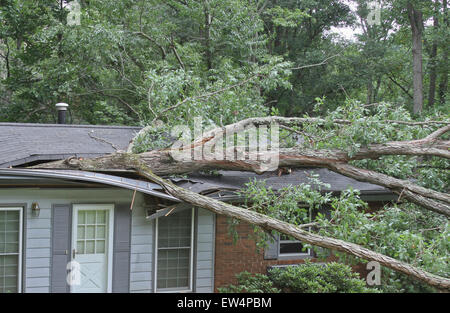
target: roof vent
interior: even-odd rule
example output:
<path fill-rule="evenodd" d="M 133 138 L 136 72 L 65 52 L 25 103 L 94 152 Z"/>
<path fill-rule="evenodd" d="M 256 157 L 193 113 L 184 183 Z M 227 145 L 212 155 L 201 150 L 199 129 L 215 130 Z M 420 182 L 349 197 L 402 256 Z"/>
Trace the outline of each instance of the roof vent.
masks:
<path fill-rule="evenodd" d="M 58 103 L 55 105 L 58 111 L 58 124 L 66 124 L 66 112 L 69 105 L 66 103 Z"/>

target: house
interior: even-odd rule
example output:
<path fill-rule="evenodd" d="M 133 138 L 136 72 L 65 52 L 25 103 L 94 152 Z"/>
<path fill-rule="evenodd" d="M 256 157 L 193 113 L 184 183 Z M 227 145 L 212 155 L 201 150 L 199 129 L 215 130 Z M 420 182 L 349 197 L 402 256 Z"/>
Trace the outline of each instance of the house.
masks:
<path fill-rule="evenodd" d="M 69 157 L 90 158 L 125 149 L 139 128 L 133 127 L 78 125 L 0 123 L 0 292 L 207 292 L 215 292 L 219 286 L 233 282 L 235 274 L 243 270 L 265 272 L 268 266 L 297 263 L 314 256 L 298 250 L 300 243 L 281 238 L 259 254 L 249 233 L 251 227 L 243 223 L 237 228 L 242 238 L 234 245 L 227 231 L 227 218 L 201 208 L 194 208 L 165 193 L 160 186 L 145 180 L 128 171 L 89 172 L 73 170 L 29 169 L 28 166 Z M 393 199 L 392 193 L 382 187 L 356 181 L 324 169 L 300 169 L 279 177 L 276 173 L 257 174 L 222 170 L 219 175 L 192 174 L 184 178 L 172 178 L 173 182 L 185 188 L 226 201 L 239 201 L 236 192 L 251 179 L 265 179 L 268 185 L 275 189 L 304 182 L 312 171 L 318 173 L 322 181 L 331 185 L 330 192 L 338 192 L 350 186 L 361 191 L 363 199 L 375 204 Z"/>

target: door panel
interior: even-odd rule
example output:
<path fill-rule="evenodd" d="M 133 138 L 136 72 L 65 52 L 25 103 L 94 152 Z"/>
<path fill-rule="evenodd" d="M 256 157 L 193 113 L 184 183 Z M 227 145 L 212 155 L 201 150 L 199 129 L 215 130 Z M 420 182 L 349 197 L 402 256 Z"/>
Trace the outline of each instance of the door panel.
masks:
<path fill-rule="evenodd" d="M 80 277 L 80 283 L 72 285 L 72 292 L 92 293 L 95 292 L 111 292 L 111 276 L 112 260 L 111 256 L 112 252 L 112 234 L 113 230 L 112 223 L 113 213 L 112 206 L 88 205 L 79 205 L 74 207 L 73 220 L 73 243 L 72 260 L 79 263 Z"/>

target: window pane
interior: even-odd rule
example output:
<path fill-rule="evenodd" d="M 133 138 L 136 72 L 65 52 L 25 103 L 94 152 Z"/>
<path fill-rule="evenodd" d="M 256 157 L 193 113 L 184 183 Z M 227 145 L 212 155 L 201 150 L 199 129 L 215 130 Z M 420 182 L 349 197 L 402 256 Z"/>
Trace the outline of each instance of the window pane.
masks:
<path fill-rule="evenodd" d="M 98 210 L 100 211 L 97 211 L 97 224 L 105 224 L 106 222 L 106 211 L 102 210 Z"/>
<path fill-rule="evenodd" d="M 85 224 L 85 211 L 79 211 L 78 214 L 78 224 Z"/>
<path fill-rule="evenodd" d="M 294 254 L 307 253 L 307 251 L 302 251 L 303 247 L 302 243 L 301 242 L 289 243 L 284 243 L 280 242 L 280 254 Z"/>
<path fill-rule="evenodd" d="M 18 292 L 18 255 L 0 255 L 0 292 L 11 293 Z"/>
<path fill-rule="evenodd" d="M 95 252 L 95 241 L 93 240 L 88 240 L 86 241 L 85 250 L 85 254 L 94 254 Z"/>
<path fill-rule="evenodd" d="M 77 233 L 77 239 L 85 239 L 85 226 L 78 226 Z"/>
<path fill-rule="evenodd" d="M 94 239 L 95 235 L 95 226 L 86 226 L 86 239 Z"/>
<path fill-rule="evenodd" d="M 192 210 L 186 210 L 158 219 L 158 247 L 157 270 L 157 289 L 168 288 L 176 289 L 183 288 L 188 288 L 190 279 L 190 257 L 192 214 Z"/>
<path fill-rule="evenodd" d="M 95 222 L 96 212 L 94 211 L 86 211 L 86 224 L 95 224 Z"/>
<path fill-rule="evenodd" d="M 84 241 L 77 241 L 77 253 L 80 254 L 84 254 L 85 249 L 84 248 Z"/>
<path fill-rule="evenodd" d="M 96 239 L 104 239 L 105 237 L 105 226 L 97 226 L 96 229 L 97 233 L 96 235 Z"/>
<path fill-rule="evenodd" d="M 103 240 L 97 240 L 96 243 L 96 253 L 105 253 L 105 241 Z"/>
<path fill-rule="evenodd" d="M 7 293 L 13 293 L 18 292 L 19 259 L 20 219 L 20 210 L 2 210 L 0 213 L 0 293 L 4 292 Z"/>

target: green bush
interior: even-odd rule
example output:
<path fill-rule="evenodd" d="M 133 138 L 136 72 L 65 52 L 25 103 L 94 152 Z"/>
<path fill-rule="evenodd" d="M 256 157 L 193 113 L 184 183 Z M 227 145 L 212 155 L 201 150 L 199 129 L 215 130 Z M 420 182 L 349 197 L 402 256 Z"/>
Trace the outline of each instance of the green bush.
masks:
<path fill-rule="evenodd" d="M 284 268 L 274 268 L 269 271 L 268 275 L 258 274 L 252 274 L 247 272 L 243 272 L 237 275 L 238 285 L 229 285 L 225 287 L 218 288 L 219 292 L 250 293 L 276 293 L 280 292 L 289 293 L 365 293 L 380 292 L 378 289 L 366 287 L 365 281 L 359 278 L 358 274 L 353 272 L 349 266 L 344 264 L 334 262 L 325 264 L 318 264 L 307 262 L 299 266 L 288 266 Z"/>
<path fill-rule="evenodd" d="M 252 274 L 246 271 L 245 271 L 236 275 L 238 281 L 238 285 L 229 285 L 225 287 L 219 288 L 218 287 L 218 291 L 222 293 L 279 293 L 280 291 L 278 288 L 274 287 L 272 282 L 267 275 L 261 274 Z"/>
<path fill-rule="evenodd" d="M 284 292 L 307 293 L 357 293 L 376 292 L 378 290 L 366 287 L 365 281 L 360 279 L 358 274 L 353 272 L 349 266 L 344 264 L 334 262 L 325 264 L 317 264 L 308 262 L 300 266 L 290 266 L 283 268 L 274 268 L 269 271 L 269 277 L 274 283 L 278 287 Z"/>

